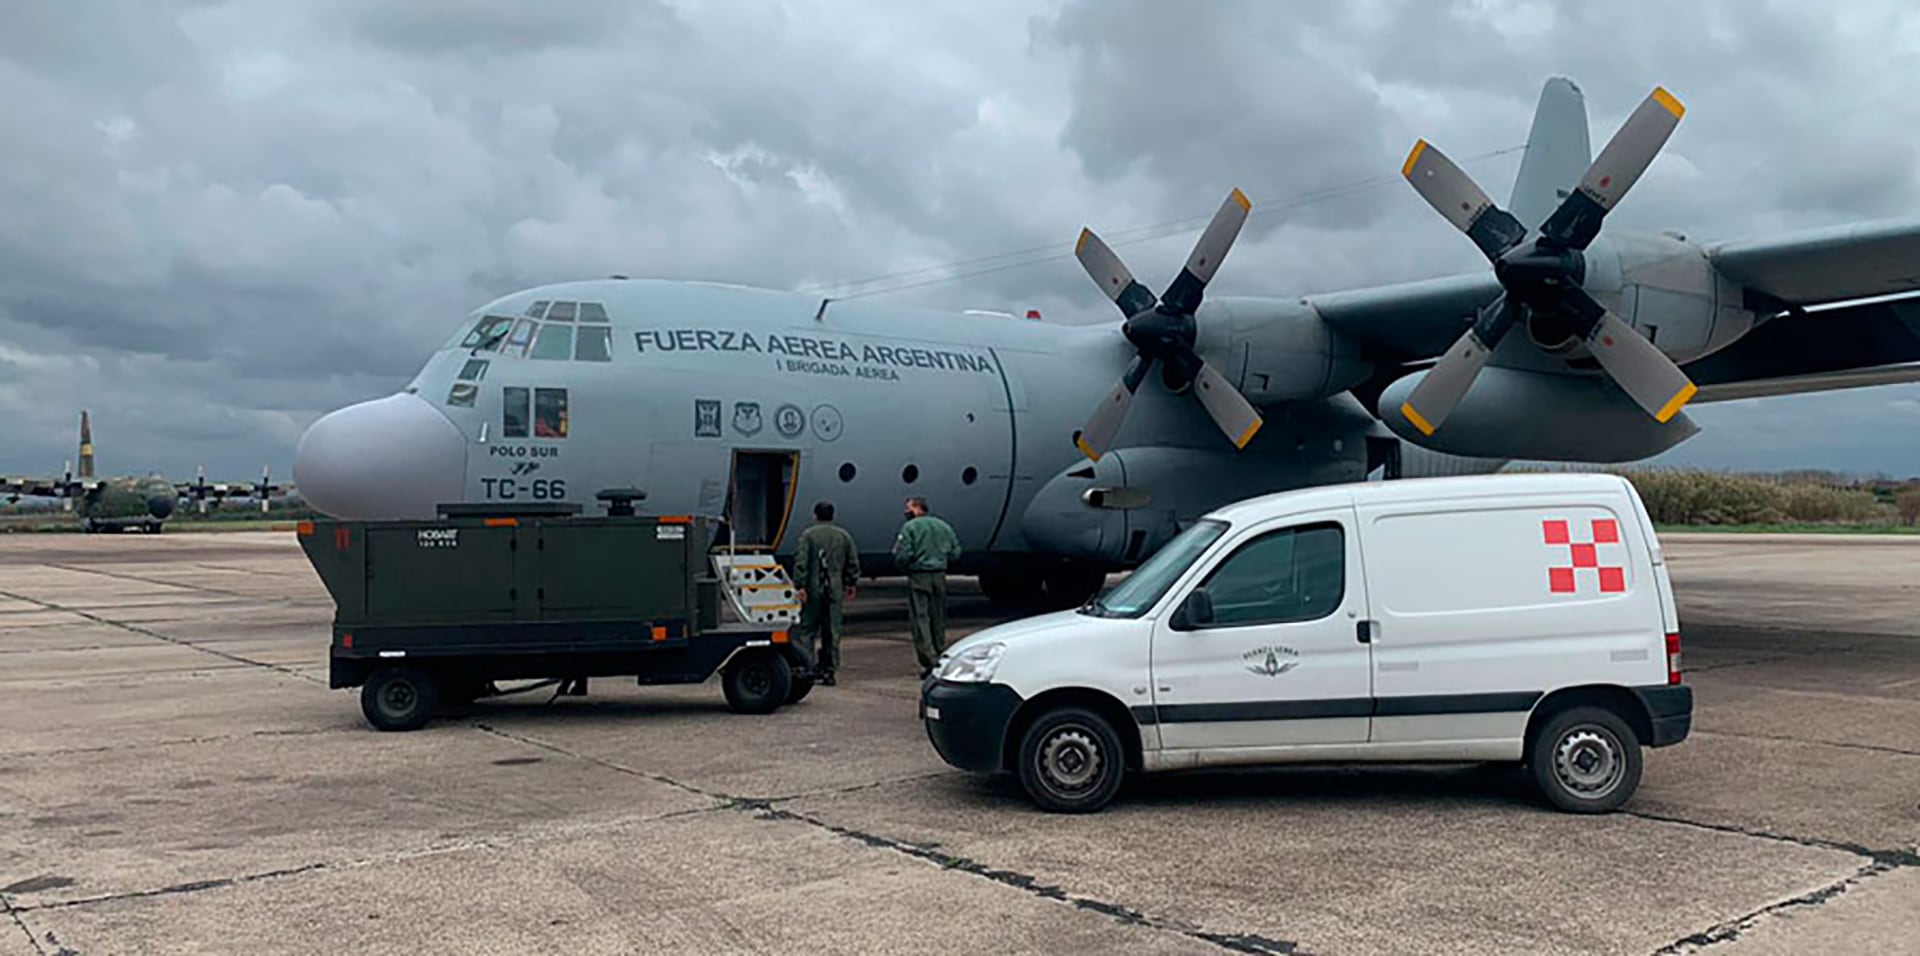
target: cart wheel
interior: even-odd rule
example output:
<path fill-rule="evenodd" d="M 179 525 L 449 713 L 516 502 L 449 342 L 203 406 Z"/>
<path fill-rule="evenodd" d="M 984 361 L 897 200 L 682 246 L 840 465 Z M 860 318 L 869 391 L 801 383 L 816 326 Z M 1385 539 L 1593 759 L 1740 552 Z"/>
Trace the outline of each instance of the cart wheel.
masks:
<path fill-rule="evenodd" d="M 791 682 L 791 686 L 784 703 L 790 705 L 798 703 L 808 695 L 815 685 L 815 679 L 811 677 L 794 677 Z"/>
<path fill-rule="evenodd" d="M 379 670 L 370 677 L 362 688 L 361 702 L 364 716 L 372 726 L 383 731 L 402 731 L 418 729 L 427 722 L 437 701 L 437 688 L 429 675 L 411 668 L 397 667 Z"/>
<path fill-rule="evenodd" d="M 784 657 L 770 651 L 752 650 L 739 655 L 723 671 L 723 690 L 730 707 L 737 713 L 760 714 L 770 713 L 787 700 L 792 686 L 792 671 Z"/>

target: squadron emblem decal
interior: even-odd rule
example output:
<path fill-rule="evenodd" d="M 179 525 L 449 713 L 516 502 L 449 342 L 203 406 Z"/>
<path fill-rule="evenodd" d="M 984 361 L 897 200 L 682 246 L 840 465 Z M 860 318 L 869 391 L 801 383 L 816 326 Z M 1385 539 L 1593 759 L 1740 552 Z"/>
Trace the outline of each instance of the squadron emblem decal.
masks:
<path fill-rule="evenodd" d="M 1286 673 L 1299 665 L 1298 652 L 1290 647 L 1274 645 L 1252 649 L 1241 656 L 1249 673 L 1272 678 Z"/>

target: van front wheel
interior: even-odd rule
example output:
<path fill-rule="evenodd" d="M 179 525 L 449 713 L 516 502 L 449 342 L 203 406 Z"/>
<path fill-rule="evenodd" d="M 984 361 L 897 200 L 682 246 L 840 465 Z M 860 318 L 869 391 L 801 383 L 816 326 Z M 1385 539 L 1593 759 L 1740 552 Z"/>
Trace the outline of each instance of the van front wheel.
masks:
<path fill-rule="evenodd" d="M 1024 789 L 1039 807 L 1050 812 L 1083 813 L 1100 810 L 1113 799 L 1121 784 L 1125 768 L 1125 754 L 1118 736 L 1104 717 L 1080 708 L 1061 708 L 1039 717 L 1022 738 L 1018 771 Z"/>
<path fill-rule="evenodd" d="M 1643 758 L 1638 739 L 1622 718 L 1608 709 L 1590 706 L 1575 707 L 1549 718 L 1530 743 L 1528 764 L 1537 786 L 1552 804 L 1563 811 L 1581 813 L 1605 813 L 1618 809 L 1632 796 L 1642 776 Z"/>

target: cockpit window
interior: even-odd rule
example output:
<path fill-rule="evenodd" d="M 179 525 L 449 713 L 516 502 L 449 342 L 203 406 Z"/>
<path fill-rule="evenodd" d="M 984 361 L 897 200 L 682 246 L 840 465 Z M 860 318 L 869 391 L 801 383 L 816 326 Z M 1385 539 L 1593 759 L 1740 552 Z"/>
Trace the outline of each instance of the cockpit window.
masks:
<path fill-rule="evenodd" d="M 488 315 L 478 320 L 473 327 L 461 341 L 460 348 L 473 349 L 495 350 L 514 320 L 508 317 Z"/>
<path fill-rule="evenodd" d="M 535 392 L 534 413 L 534 437 L 545 438 L 566 438 L 568 431 L 568 391 L 562 388 L 537 388 Z"/>
<path fill-rule="evenodd" d="M 503 407 L 502 436 L 510 438 L 524 438 L 528 436 L 529 426 L 529 409 L 530 389 L 523 387 L 505 387 L 503 391 Z"/>
<path fill-rule="evenodd" d="M 611 328 L 584 326 L 578 329 L 574 356 L 575 360 L 584 361 L 606 362 L 611 360 L 610 347 Z"/>
<path fill-rule="evenodd" d="M 538 324 L 526 319 L 520 319 L 514 323 L 511 335 L 507 338 L 506 347 L 502 351 L 510 354 L 525 355 L 527 346 L 531 343 Z"/>
<path fill-rule="evenodd" d="M 546 317 L 548 321 L 573 321 L 575 316 L 575 309 L 576 303 L 569 301 L 555 301 L 551 306 Z"/>
<path fill-rule="evenodd" d="M 529 318 L 538 319 L 542 318 L 547 309 L 549 304 L 548 300 L 540 300 L 534 302 L 526 309 L 524 314 Z"/>
<path fill-rule="evenodd" d="M 563 325 L 550 322 L 541 328 L 538 338 L 531 354 L 533 359 L 549 359 L 566 360 L 570 358 L 573 348 L 573 338 L 574 328 L 570 325 Z"/>
<path fill-rule="evenodd" d="M 463 382 L 456 382 L 451 388 L 446 401 L 446 405 L 460 407 L 473 407 L 476 401 L 478 390 L 477 386 L 471 383 Z"/>
<path fill-rule="evenodd" d="M 602 304 L 597 302 L 581 302 L 579 306 L 578 319 L 582 322 L 608 322 L 609 318 Z"/>
<path fill-rule="evenodd" d="M 458 380 L 476 382 L 483 380 L 489 364 L 489 360 L 481 359 L 469 359 L 464 364 L 458 376 Z"/>

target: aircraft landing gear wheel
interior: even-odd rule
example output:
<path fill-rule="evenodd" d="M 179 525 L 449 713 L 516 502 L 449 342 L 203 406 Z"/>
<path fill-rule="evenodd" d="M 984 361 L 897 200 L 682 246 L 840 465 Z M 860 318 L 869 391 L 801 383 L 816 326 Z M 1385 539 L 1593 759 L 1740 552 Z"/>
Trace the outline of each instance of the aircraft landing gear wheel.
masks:
<path fill-rule="evenodd" d="M 738 714 L 769 714 L 786 701 L 792 686 L 792 670 L 786 659 L 778 654 L 767 650 L 751 650 L 737 656 L 724 670 L 722 676 L 723 691 L 730 708 Z"/>
<path fill-rule="evenodd" d="M 430 718 L 438 699 L 437 688 L 430 675 L 412 668 L 396 667 L 381 670 L 372 675 L 363 686 L 361 697 L 363 715 L 372 726 L 383 731 L 411 731 L 425 725 Z"/>
<path fill-rule="evenodd" d="M 1043 715 L 1027 731 L 1020 746 L 1018 772 L 1022 785 L 1037 806 L 1046 811 L 1060 813 L 1085 813 L 1100 810 L 1112 800 L 1121 785 L 1125 769 L 1125 753 L 1117 734 L 1102 716 L 1081 708 L 1062 708 Z"/>
<path fill-rule="evenodd" d="M 1599 706 L 1575 707 L 1549 718 L 1529 744 L 1529 771 L 1543 794 L 1557 809 L 1577 813 L 1606 813 L 1620 808 L 1635 791 L 1642 775 L 1643 757 L 1638 739 L 1621 717 Z"/>

